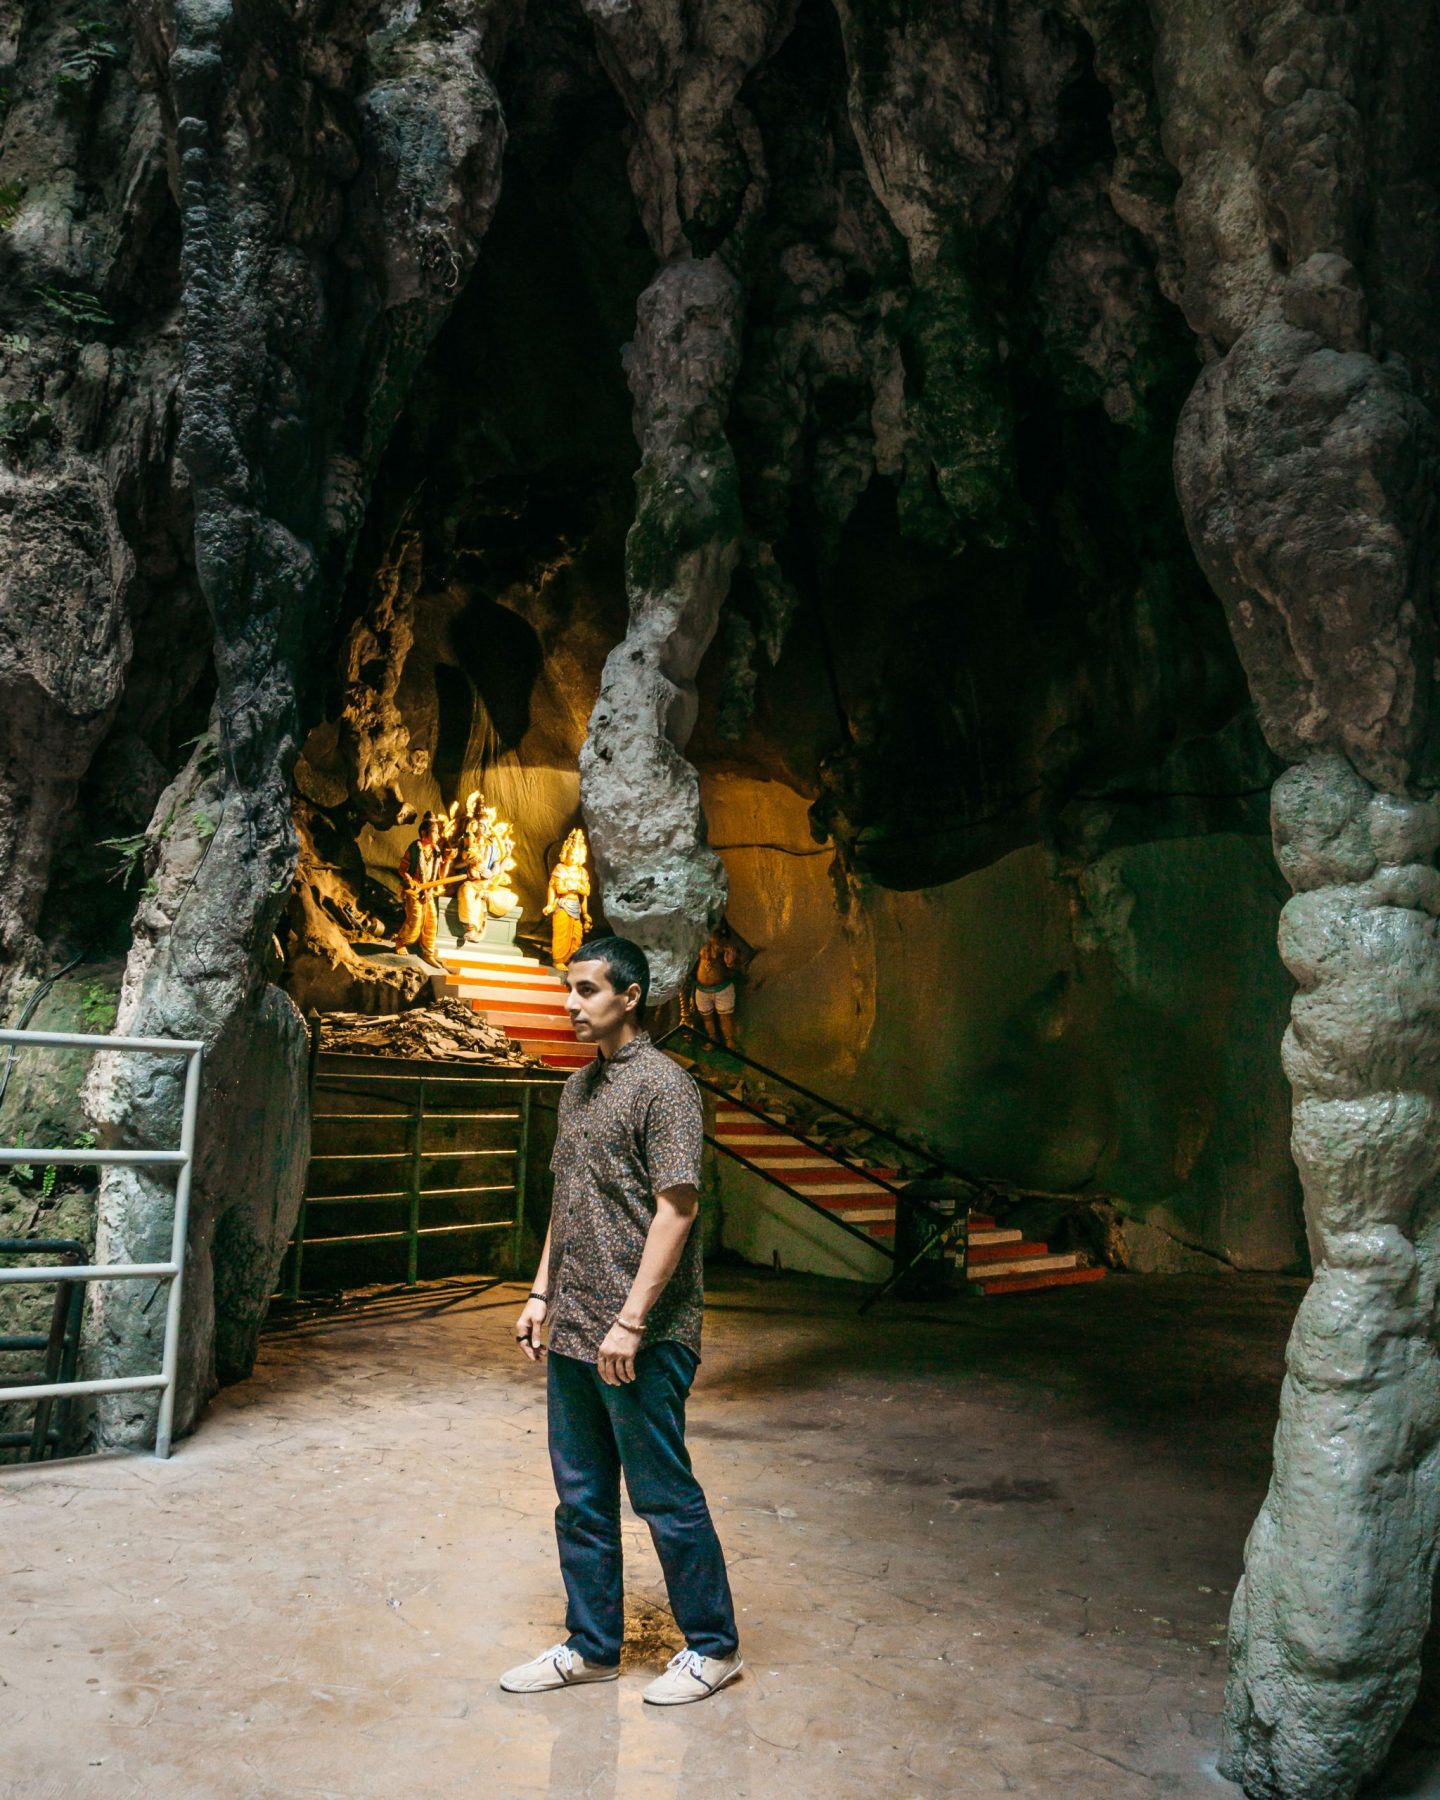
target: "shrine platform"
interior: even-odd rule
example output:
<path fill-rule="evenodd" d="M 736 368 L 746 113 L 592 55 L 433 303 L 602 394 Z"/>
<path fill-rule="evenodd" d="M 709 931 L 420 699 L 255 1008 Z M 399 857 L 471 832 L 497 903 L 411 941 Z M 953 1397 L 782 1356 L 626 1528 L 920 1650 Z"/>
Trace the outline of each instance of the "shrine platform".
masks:
<path fill-rule="evenodd" d="M 495 949 L 482 945 L 438 946 L 436 956 L 446 972 L 446 993 L 465 1002 L 548 1066 L 566 1070 L 582 1067 L 593 1059 L 594 1047 L 577 1043 L 563 1004 L 564 987 L 557 972 L 534 957 L 512 948 Z"/>

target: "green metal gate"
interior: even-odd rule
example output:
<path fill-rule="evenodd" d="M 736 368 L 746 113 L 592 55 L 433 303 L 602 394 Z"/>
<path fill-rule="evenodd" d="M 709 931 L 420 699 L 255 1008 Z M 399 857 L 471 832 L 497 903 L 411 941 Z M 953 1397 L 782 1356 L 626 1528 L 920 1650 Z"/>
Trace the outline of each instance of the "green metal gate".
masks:
<path fill-rule="evenodd" d="M 413 1286 L 422 1276 L 422 1246 L 452 1240 L 457 1256 L 433 1255 L 423 1275 L 448 1274 L 469 1260 L 458 1247 L 490 1234 L 506 1234 L 511 1272 L 518 1272 L 537 1106 L 552 1106 L 563 1075 L 322 1053 L 314 1062 L 312 1152 L 306 1190 L 280 1279 L 280 1293 L 297 1300 L 307 1285 L 331 1288 L 395 1280 L 399 1274 L 397 1246 L 404 1246 L 404 1281 Z"/>

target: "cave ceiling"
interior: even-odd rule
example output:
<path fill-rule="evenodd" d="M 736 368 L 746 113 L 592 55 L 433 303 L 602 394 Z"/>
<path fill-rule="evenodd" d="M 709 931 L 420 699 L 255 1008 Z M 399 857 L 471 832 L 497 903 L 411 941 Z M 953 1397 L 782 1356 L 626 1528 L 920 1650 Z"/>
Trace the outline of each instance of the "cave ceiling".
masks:
<path fill-rule="evenodd" d="M 764 209 L 746 232 L 746 316 L 728 421 L 745 529 L 719 628 L 700 670 L 700 717 L 689 755 L 702 771 L 784 781 L 811 802 L 813 830 L 853 870 L 897 888 L 945 882 L 1037 840 L 1073 869 L 1118 844 L 1216 829 L 1263 831 L 1273 772 L 1218 600 L 1195 563 L 1174 496 L 1169 445 L 1202 353 L 1174 298 L 1167 210 L 1174 180 L 1135 116 L 1135 95 L 1104 86 L 1087 32 L 1057 13 L 1042 66 L 1047 92 L 1010 95 L 1015 141 L 999 174 L 953 173 L 966 198 L 942 233 L 907 237 L 874 192 L 874 167 L 853 131 L 844 39 L 860 27 L 820 0 L 806 0 L 743 91 L 768 177 Z M 622 361 L 655 260 L 627 174 L 628 123 L 578 8 L 553 0 L 532 10 L 498 78 L 509 122 L 501 195 L 478 265 L 420 369 L 371 492 L 322 707 L 330 718 L 366 713 L 384 658 L 344 659 L 344 645 L 399 583 L 411 641 L 389 670 L 404 758 L 419 747 L 447 801 L 486 756 L 574 767 L 607 652 L 625 633 L 624 551 L 638 455 Z M 382 824 L 404 814 L 399 781 L 375 761 L 384 730 L 361 717 L 348 798 Z M 1019 64 L 990 70 L 987 80 L 1022 81 Z M 707 227 L 686 226 L 699 254 Z"/>

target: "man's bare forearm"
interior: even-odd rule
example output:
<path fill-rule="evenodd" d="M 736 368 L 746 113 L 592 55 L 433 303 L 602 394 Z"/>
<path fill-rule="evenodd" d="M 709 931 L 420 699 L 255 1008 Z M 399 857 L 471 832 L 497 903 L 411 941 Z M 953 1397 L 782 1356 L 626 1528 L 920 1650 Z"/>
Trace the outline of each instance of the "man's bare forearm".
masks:
<path fill-rule="evenodd" d="M 548 1296 L 548 1283 L 552 1236 L 552 1230 L 548 1227 L 541 1255 L 532 1284 L 532 1292 Z"/>
<path fill-rule="evenodd" d="M 684 1186 L 666 1190 L 657 1196 L 656 1212 L 647 1234 L 638 1271 L 620 1316 L 634 1325 L 642 1324 L 675 1272 L 698 1212 L 698 1191 L 693 1187 Z"/>

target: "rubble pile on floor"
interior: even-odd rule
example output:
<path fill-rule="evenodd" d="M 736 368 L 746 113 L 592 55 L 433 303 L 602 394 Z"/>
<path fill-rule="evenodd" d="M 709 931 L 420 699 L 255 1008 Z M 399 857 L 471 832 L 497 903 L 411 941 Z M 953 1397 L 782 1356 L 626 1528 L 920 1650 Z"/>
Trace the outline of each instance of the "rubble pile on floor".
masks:
<path fill-rule="evenodd" d="M 334 1013 L 322 1015 L 320 1047 L 323 1052 L 385 1056 L 419 1060 L 480 1062 L 529 1068 L 535 1062 L 497 1026 L 493 1026 L 462 1001 L 446 999 L 429 1006 L 413 1008 L 398 1014 L 377 1016 L 360 1013 Z"/>

